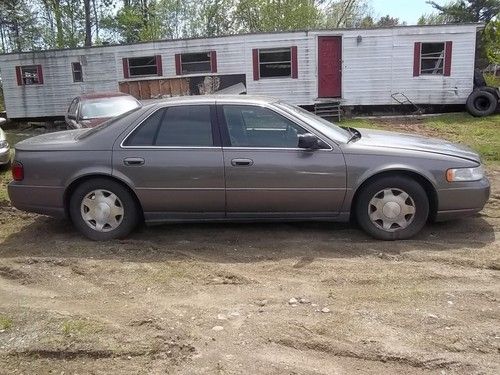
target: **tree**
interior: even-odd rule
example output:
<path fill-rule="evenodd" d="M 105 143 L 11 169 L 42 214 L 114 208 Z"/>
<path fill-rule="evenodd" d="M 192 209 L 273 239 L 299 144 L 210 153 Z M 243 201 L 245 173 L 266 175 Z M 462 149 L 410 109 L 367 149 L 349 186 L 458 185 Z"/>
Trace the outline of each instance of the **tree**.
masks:
<path fill-rule="evenodd" d="M 483 38 L 485 45 L 486 56 L 491 63 L 496 64 L 500 64 L 500 20 L 491 20 L 484 30 Z"/>
<path fill-rule="evenodd" d="M 391 27 L 399 25 L 399 20 L 398 18 L 394 18 L 389 15 L 387 15 L 382 17 L 377 21 L 376 26 L 379 27 Z"/>
<path fill-rule="evenodd" d="M 236 22 L 235 29 L 244 32 L 282 31 L 291 30 L 309 29 L 317 27 L 320 23 L 321 16 L 320 11 L 315 2 L 310 0 L 240 0 L 237 5 L 235 14 Z"/>
<path fill-rule="evenodd" d="M 451 20 L 448 16 L 441 14 L 432 13 L 430 14 L 424 14 L 418 19 L 417 24 L 420 25 L 434 25 L 445 24 L 451 22 Z"/>
<path fill-rule="evenodd" d="M 457 0 L 457 1 L 444 5 L 437 4 L 435 1 L 428 1 L 429 4 L 439 11 L 441 15 L 445 16 L 452 22 L 458 23 L 461 22 L 482 22 L 487 23 L 500 13 L 500 0 Z"/>

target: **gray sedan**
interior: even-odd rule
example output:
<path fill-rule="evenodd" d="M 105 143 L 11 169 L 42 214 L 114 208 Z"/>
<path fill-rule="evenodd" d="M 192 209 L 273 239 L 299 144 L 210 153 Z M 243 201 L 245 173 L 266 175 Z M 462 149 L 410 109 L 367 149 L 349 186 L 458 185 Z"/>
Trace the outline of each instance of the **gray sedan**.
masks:
<path fill-rule="evenodd" d="M 19 209 L 54 216 L 69 217 L 78 230 L 91 239 L 105 240 L 127 236 L 143 219 L 146 223 L 190 221 L 318 220 L 347 221 L 353 216 L 364 230 L 376 238 L 385 240 L 406 239 L 418 233 L 428 220 L 443 220 L 462 217 L 481 211 L 489 196 L 490 188 L 477 153 L 464 146 L 442 140 L 389 132 L 339 127 L 295 106 L 274 99 L 237 96 L 178 98 L 135 109 L 98 127 L 37 136 L 18 143 L 12 170 L 14 179 L 8 188 L 12 204 Z"/>

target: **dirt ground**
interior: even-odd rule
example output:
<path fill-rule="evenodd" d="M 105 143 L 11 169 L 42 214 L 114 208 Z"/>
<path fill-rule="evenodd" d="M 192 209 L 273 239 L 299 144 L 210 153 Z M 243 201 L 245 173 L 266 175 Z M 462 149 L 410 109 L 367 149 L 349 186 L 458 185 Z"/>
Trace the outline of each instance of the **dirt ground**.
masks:
<path fill-rule="evenodd" d="M 500 374 L 500 241 L 500 167 L 490 167 L 489 172 L 493 187 L 492 197 L 482 214 L 467 219 L 428 226 L 415 240 L 399 242 L 378 242 L 347 224 L 319 223 L 268 224 L 198 224 L 166 225 L 142 229 L 126 240 L 96 244 L 83 238 L 68 223 L 41 216 L 19 212 L 4 203 L 0 208 L 0 374 L 7 374 L 316 374 L 377 374 L 384 373 L 417 374 Z"/>

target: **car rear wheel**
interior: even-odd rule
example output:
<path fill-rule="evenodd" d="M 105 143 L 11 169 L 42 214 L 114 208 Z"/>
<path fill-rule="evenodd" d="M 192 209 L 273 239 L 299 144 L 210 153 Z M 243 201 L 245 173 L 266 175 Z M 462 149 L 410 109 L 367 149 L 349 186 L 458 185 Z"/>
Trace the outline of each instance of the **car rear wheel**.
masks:
<path fill-rule="evenodd" d="M 138 222 L 138 211 L 134 200 L 129 191 L 123 186 L 117 182 L 106 179 L 93 179 L 84 182 L 77 187 L 70 198 L 70 216 L 76 228 L 84 235 L 93 240 L 107 240 L 126 237 L 136 226 Z"/>
<path fill-rule="evenodd" d="M 376 180 L 362 188 L 356 203 L 356 216 L 359 224 L 369 234 L 378 239 L 386 240 L 407 239 L 412 237 L 418 233 L 426 223 L 429 213 L 429 201 L 425 191 L 419 183 L 411 178 L 396 176 L 392 177 L 388 176 Z"/>

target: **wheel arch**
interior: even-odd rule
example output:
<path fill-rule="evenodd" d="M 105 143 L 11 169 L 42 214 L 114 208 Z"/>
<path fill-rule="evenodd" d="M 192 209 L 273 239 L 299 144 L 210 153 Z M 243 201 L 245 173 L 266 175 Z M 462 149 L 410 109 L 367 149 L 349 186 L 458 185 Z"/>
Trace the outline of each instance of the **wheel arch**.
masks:
<path fill-rule="evenodd" d="M 82 183 L 86 181 L 99 178 L 108 180 L 113 181 L 118 183 L 127 189 L 131 195 L 138 209 L 141 216 L 141 220 L 145 219 L 144 218 L 144 213 L 142 205 L 139 200 L 134 190 L 123 180 L 114 176 L 108 174 L 102 173 L 93 173 L 80 176 L 71 181 L 64 191 L 63 201 L 64 205 L 64 211 L 67 218 L 71 221 L 71 217 L 69 213 L 69 205 L 71 197 L 76 188 Z"/>
<path fill-rule="evenodd" d="M 360 183 L 358 185 L 355 190 L 351 201 L 350 210 L 350 217 L 356 221 L 356 213 L 355 206 L 358 198 L 363 188 L 379 178 L 391 176 L 406 176 L 418 182 L 424 189 L 429 201 L 429 220 L 434 221 L 435 220 L 438 208 L 438 197 L 436 188 L 432 181 L 426 176 L 416 171 L 402 168 L 392 169 L 379 171 L 368 176 Z"/>

